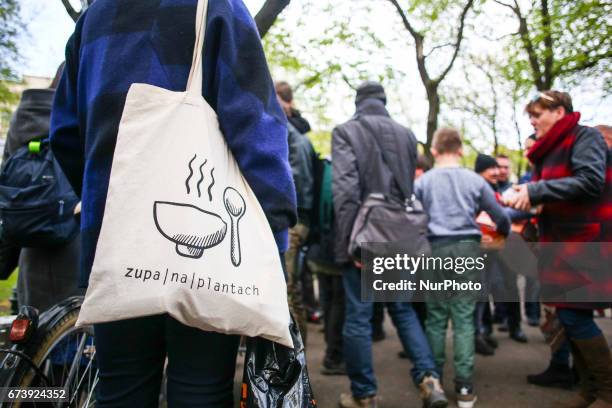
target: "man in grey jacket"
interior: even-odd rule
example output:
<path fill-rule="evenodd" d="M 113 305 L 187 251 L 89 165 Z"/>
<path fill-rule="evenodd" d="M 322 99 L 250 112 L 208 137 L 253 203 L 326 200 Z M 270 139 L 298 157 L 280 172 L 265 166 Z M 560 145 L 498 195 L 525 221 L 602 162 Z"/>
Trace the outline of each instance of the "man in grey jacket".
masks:
<path fill-rule="evenodd" d="M 405 176 L 400 182 L 406 184 L 412 192 L 417 156 L 417 142 L 413 133 L 393 120 L 386 109 L 386 95 L 383 87 L 377 82 L 366 82 L 358 88 L 356 98 L 356 113 L 352 119 L 334 129 L 332 142 L 333 190 L 337 232 L 335 252 L 337 262 L 344 265 L 343 279 L 346 295 L 346 315 L 343 332 L 346 367 L 351 383 L 351 394 L 341 394 L 340 407 L 377 407 L 377 385 L 373 370 L 371 328 L 370 320 L 373 312 L 373 304 L 360 301 L 360 264 L 354 261 L 348 252 L 350 235 L 360 207 L 370 193 L 380 193 L 397 197 L 401 194 L 390 166 L 396 167 L 396 172 Z M 415 312 L 409 303 L 388 303 L 388 309 L 403 346 L 414 364 L 411 373 L 414 382 L 419 385 L 425 406 L 439 408 L 447 406 L 447 401 L 436 374 L 434 361 L 431 350 Z M 384 161 L 379 146 L 384 149 L 389 162 Z M 369 126 L 363 124 L 366 119 Z"/>

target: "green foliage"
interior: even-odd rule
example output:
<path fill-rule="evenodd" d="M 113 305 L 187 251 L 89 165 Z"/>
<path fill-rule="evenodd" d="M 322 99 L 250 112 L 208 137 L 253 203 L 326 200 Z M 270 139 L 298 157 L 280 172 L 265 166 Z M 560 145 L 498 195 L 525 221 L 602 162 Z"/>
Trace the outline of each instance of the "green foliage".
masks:
<path fill-rule="evenodd" d="M 323 157 L 331 156 L 331 141 L 332 137 L 331 132 L 325 131 L 312 131 L 307 135 L 312 143 L 315 150 L 318 153 Z"/>
<path fill-rule="evenodd" d="M 386 44 L 374 31 L 370 26 L 367 17 L 371 9 L 368 4 L 360 4 L 358 8 L 351 2 L 339 2 L 306 0 L 301 4 L 301 13 L 293 18 L 286 15 L 276 23 L 264 38 L 264 49 L 273 74 L 277 80 L 287 80 L 293 85 L 295 97 L 299 108 L 307 105 L 306 112 L 315 116 L 316 127 L 330 128 L 335 124 L 330 116 L 329 107 L 334 98 L 351 98 L 357 85 L 365 79 L 374 79 L 387 83 L 399 75 L 393 68 L 392 55 L 384 52 Z M 355 14 L 360 14 L 360 19 L 355 19 Z M 317 24 L 311 24 L 316 20 Z"/>
<path fill-rule="evenodd" d="M 9 300 L 12 294 L 12 289 L 16 286 L 18 275 L 18 270 L 17 268 L 7 280 L 0 281 L 0 316 L 10 314 L 10 302 Z"/>
<path fill-rule="evenodd" d="M 16 41 L 19 31 L 22 27 L 20 20 L 20 8 L 18 0 L 0 0 L 0 111 L 6 111 L 9 104 L 14 102 L 15 97 L 10 91 L 7 85 L 6 81 L 15 80 L 16 76 L 15 66 L 18 61 L 19 54 Z"/>
<path fill-rule="evenodd" d="M 577 0 L 573 1 L 557 0 L 531 0 L 528 8 L 519 10 L 526 20 L 526 35 L 533 45 L 532 57 L 536 60 L 540 73 L 535 71 L 525 44 L 517 34 L 507 39 L 507 51 L 508 58 L 503 72 L 507 78 L 517 83 L 525 93 L 538 86 L 538 82 L 544 84 L 548 82 L 554 87 L 557 80 L 563 80 L 565 84 L 573 85 L 579 83 L 586 75 L 600 78 L 604 90 L 609 94 L 612 80 L 611 68 L 612 54 L 612 26 L 609 19 L 612 14 L 612 2 L 604 0 Z M 518 22 L 516 12 L 507 8 L 508 14 Z M 542 4 L 548 4 L 549 24 Z M 550 73 L 547 79 L 546 73 L 548 69 Z"/>

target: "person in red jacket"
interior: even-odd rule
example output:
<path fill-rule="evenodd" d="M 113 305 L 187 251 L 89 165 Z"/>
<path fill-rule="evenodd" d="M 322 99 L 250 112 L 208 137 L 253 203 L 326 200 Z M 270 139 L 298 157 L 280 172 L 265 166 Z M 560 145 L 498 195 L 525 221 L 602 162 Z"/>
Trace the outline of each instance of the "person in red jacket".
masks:
<path fill-rule="evenodd" d="M 538 220 L 539 238 L 543 248 L 554 248 L 540 259 L 540 277 L 543 299 L 556 308 L 556 314 L 571 345 L 574 361 L 581 380 L 579 394 L 567 402 L 556 404 L 555 407 L 590 408 L 612 407 L 612 356 L 609 345 L 593 318 L 593 310 L 602 307 L 609 307 L 612 297 L 612 275 L 606 266 L 603 276 L 597 276 L 597 284 L 585 285 L 587 270 L 573 267 L 561 259 L 575 259 L 586 246 L 582 243 L 599 243 L 601 258 L 610 258 L 609 246 L 601 242 L 612 242 L 612 156 L 599 130 L 579 124 L 580 112 L 574 112 L 570 95 L 560 91 L 540 92 L 525 108 L 538 139 L 528 153 L 528 158 L 534 165 L 534 177 L 532 182 L 516 186 L 517 194 L 506 203 L 517 209 L 525 211 L 542 204 Z M 586 295 L 582 298 L 592 303 L 570 303 L 557 300 L 560 293 L 567 294 L 576 288 Z M 602 259 L 597 262 L 608 262 Z"/>

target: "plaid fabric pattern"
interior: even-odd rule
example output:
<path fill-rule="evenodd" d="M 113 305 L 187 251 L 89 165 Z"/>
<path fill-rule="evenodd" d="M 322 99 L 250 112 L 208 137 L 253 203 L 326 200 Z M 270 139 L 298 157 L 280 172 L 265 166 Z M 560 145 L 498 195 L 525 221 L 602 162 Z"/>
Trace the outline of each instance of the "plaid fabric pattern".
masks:
<path fill-rule="evenodd" d="M 118 127 L 127 93 L 132 83 L 145 83 L 175 91 L 185 91 L 195 37 L 195 16 L 197 0 L 97 0 L 80 18 L 66 48 L 66 68 L 56 93 L 51 123 L 51 144 L 55 155 L 82 201 L 81 231 L 82 249 L 80 285 L 86 287 L 94 255 L 103 216 Z M 265 211 L 281 252 L 287 248 L 287 228 L 296 222 L 295 192 L 288 159 L 286 118 L 278 104 L 258 33 L 253 20 L 242 0 L 211 0 L 209 5 L 205 45 L 203 96 L 217 113 L 221 129 L 242 171 Z"/>
<path fill-rule="evenodd" d="M 612 300 L 612 273 L 604 277 L 598 276 L 598 282 L 591 281 L 593 274 L 580 274 L 564 260 L 575 259 L 580 256 L 585 257 L 580 252 L 582 247 L 575 243 L 596 242 L 612 242 L 612 151 L 608 151 L 606 173 L 606 179 L 604 191 L 598 199 L 571 200 L 545 204 L 538 220 L 540 242 L 562 242 L 566 244 L 557 246 L 555 250 L 542 256 L 544 263 L 539 271 L 543 291 L 550 293 L 563 293 L 563 291 L 579 288 L 586 288 L 588 292 L 587 298 Z M 560 120 L 543 139 L 549 143 L 545 146 L 535 144 L 529 156 L 535 163 L 534 181 L 556 179 L 573 176 L 572 163 L 573 148 L 582 126 L 578 125 L 579 113 L 573 113 Z M 609 251 L 602 247 L 602 252 L 596 262 L 604 262 L 612 257 Z M 582 307 L 593 308 L 604 305 L 586 304 L 566 304 L 560 303 L 556 306 Z"/>

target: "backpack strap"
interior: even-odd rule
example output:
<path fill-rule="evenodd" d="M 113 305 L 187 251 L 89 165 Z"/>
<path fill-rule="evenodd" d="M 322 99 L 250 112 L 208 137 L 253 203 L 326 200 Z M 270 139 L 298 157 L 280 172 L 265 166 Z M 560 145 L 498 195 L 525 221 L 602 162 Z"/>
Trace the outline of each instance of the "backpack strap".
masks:
<path fill-rule="evenodd" d="M 369 122 L 364 116 L 358 116 L 357 119 L 371 135 L 377 147 L 381 154 L 383 161 L 392 174 L 394 181 L 402 195 L 402 200 L 407 204 L 412 202 L 412 193 L 406 184 L 402 182 L 402 176 L 400 172 L 398 167 L 393 165 L 392 162 L 388 157 L 379 140 L 377 136 L 380 132 L 375 132 L 373 126 Z"/>
<path fill-rule="evenodd" d="M 46 146 L 50 144 L 50 140 L 48 137 L 41 140 L 31 140 L 28 144 L 28 148 L 29 152 L 35 154 L 39 154 L 44 146 Z"/>

